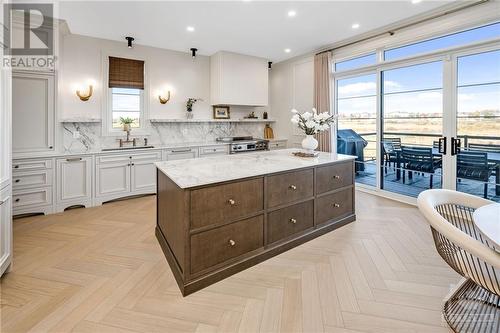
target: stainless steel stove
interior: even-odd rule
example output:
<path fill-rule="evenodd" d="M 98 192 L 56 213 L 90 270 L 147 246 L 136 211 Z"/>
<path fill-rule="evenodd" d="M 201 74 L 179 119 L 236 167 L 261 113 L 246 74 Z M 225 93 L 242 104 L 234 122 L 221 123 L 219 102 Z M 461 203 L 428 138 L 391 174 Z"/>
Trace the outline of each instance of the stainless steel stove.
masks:
<path fill-rule="evenodd" d="M 242 136 L 240 137 L 223 137 L 217 138 L 217 141 L 222 142 L 226 142 L 230 144 L 230 154 L 246 152 L 265 150 L 269 150 L 269 141 L 267 140 L 255 138 L 251 136 Z"/>

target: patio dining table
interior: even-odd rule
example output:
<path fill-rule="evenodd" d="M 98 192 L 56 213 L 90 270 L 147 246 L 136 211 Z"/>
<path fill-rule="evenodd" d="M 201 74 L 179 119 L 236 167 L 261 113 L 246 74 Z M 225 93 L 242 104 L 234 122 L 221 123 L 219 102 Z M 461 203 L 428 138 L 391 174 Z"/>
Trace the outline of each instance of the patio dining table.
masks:
<path fill-rule="evenodd" d="M 500 152 L 493 152 L 481 151 L 487 153 L 487 158 L 489 162 L 496 163 L 495 170 L 495 186 L 496 184 L 495 191 L 496 195 L 500 195 Z M 398 149 L 393 150 L 396 154 L 396 179 L 400 181 L 401 175 L 401 154 L 402 150 Z M 437 147 L 432 149 L 433 156 L 438 157 L 442 155 Z M 407 147 L 418 147 L 416 146 L 404 146 Z"/>

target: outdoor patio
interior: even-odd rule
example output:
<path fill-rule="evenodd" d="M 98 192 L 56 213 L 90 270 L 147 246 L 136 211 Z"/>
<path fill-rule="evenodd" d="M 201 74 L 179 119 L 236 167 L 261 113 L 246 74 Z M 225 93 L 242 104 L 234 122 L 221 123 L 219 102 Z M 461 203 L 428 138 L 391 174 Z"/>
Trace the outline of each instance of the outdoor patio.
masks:
<path fill-rule="evenodd" d="M 418 174 L 414 172 L 413 179 L 406 178 L 405 184 L 403 184 L 402 178 L 398 180 L 396 176 L 396 171 L 394 167 L 389 167 L 386 174 L 383 175 L 383 189 L 392 192 L 415 197 L 421 192 L 429 188 L 429 174 Z M 376 166 L 374 162 L 365 162 L 365 170 L 357 172 L 356 177 L 356 182 L 359 183 L 374 186 L 376 185 Z M 466 179 L 462 179 L 457 185 L 457 190 L 482 197 L 483 195 L 483 183 Z M 495 194 L 495 178 L 493 175 L 490 179 L 490 184 L 488 187 L 488 199 L 493 201 L 500 202 L 500 196 Z M 433 188 L 441 188 L 442 186 L 441 169 L 438 169 L 434 175 Z"/>

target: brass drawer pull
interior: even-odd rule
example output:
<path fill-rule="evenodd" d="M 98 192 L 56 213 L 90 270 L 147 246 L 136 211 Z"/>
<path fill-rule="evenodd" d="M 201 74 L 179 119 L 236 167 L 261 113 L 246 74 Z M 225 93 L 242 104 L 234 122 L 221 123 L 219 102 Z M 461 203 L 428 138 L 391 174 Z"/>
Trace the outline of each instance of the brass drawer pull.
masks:
<path fill-rule="evenodd" d="M 340 178 L 340 176 L 339 175 L 335 175 L 334 177 L 333 175 L 333 179 L 339 180 Z"/>
<path fill-rule="evenodd" d="M 233 206 L 234 204 L 235 206 L 235 200 L 231 199 L 230 200 L 229 198 L 228 203 Z"/>
<path fill-rule="evenodd" d="M 297 220 L 293 218 L 292 217 L 289 221 L 294 224 L 298 223 L 297 222 Z"/>
<path fill-rule="evenodd" d="M 78 158 L 79 157 L 75 158 L 67 158 L 66 160 L 67 162 L 71 162 L 82 161 L 82 158 Z"/>
<path fill-rule="evenodd" d="M 229 245 L 233 247 L 234 245 L 235 247 L 236 243 L 234 240 L 230 239 L 229 241 Z"/>
<path fill-rule="evenodd" d="M 289 188 L 292 190 L 296 190 L 297 188 L 297 186 L 296 186 L 292 184 L 291 186 L 290 184 Z"/>
<path fill-rule="evenodd" d="M 332 205 L 336 208 L 339 208 L 340 206 L 340 204 L 336 203 L 335 203 Z"/>

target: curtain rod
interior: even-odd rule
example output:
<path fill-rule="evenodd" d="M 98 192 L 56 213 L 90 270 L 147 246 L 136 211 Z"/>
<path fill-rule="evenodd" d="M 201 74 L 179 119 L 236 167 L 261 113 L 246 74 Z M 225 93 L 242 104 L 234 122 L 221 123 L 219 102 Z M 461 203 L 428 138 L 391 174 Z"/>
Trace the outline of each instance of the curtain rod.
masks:
<path fill-rule="evenodd" d="M 395 31 L 400 30 L 416 25 L 448 15 L 457 12 L 479 5 L 491 1 L 489 0 L 479 0 L 479 1 L 469 4 L 437 14 L 431 16 L 411 23 L 400 26 L 398 26 L 393 29 L 380 33 L 369 36 L 350 42 L 318 52 L 315 55 L 323 54 L 324 53 L 333 51 L 341 48 L 359 43 L 389 34 L 391 36 L 395 34 Z"/>

